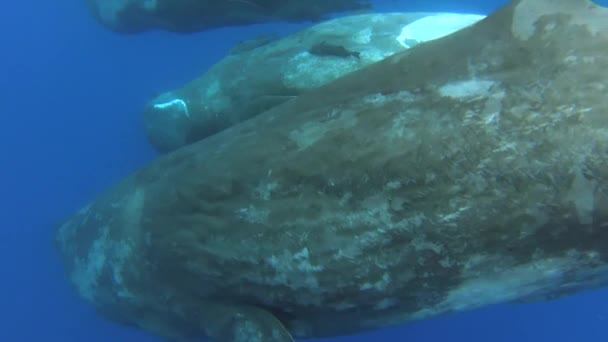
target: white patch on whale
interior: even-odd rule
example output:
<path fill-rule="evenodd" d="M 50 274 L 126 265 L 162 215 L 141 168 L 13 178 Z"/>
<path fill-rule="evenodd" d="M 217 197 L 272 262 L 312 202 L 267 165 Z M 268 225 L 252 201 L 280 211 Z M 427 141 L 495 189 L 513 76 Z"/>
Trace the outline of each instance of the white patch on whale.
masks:
<path fill-rule="evenodd" d="M 165 102 L 154 104 L 153 106 L 155 109 L 162 110 L 170 108 L 176 108 L 178 112 L 172 112 L 173 114 L 174 115 L 181 112 L 184 116 L 189 117 L 190 117 L 190 115 L 188 107 L 185 101 L 181 99 L 172 99 L 172 100 Z"/>
<path fill-rule="evenodd" d="M 295 288 L 306 288 L 317 289 L 319 286 L 318 280 L 314 274 L 320 272 L 324 269 L 321 265 L 315 265 L 311 263 L 309 248 L 305 247 L 293 254 L 287 251 L 278 255 L 273 255 L 266 259 L 267 264 L 275 271 L 275 275 L 270 280 L 271 284 L 283 285 Z"/>
<path fill-rule="evenodd" d="M 420 43 L 437 39 L 448 35 L 474 24 L 487 16 L 482 15 L 469 14 L 447 13 L 441 13 L 443 14 L 432 15 L 421 18 L 403 27 L 400 35 L 396 38 L 400 45 L 406 48 L 410 48 Z"/>
<path fill-rule="evenodd" d="M 468 99 L 488 96 L 491 88 L 495 83 L 495 82 L 487 80 L 479 80 L 473 79 L 471 80 L 462 81 L 456 82 L 451 82 L 444 85 L 439 88 L 439 94 L 444 97 L 449 97 L 455 99 Z"/>

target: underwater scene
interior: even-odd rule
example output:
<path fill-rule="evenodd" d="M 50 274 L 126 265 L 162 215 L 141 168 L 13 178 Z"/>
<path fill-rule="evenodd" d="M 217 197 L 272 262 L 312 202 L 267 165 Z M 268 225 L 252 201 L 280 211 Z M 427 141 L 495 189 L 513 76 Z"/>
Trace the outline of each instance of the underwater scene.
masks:
<path fill-rule="evenodd" d="M 2 263 L 0 341 L 259 342 L 322 341 L 328 342 L 403 341 L 415 342 L 608 341 L 608 0 L 66 0 L 61 2 L 35 1 L 6 4 L 2 12 L 1 143 L 2 177 L 0 259 Z"/>

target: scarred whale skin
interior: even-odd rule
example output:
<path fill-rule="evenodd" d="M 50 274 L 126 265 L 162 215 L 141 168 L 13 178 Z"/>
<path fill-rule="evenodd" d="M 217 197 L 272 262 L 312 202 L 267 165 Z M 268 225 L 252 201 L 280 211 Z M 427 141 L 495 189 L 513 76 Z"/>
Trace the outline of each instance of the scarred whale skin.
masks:
<path fill-rule="evenodd" d="M 89 10 L 96 19 L 106 27 L 118 33 L 133 34 L 153 30 L 163 30 L 180 33 L 188 33 L 230 26 L 239 26 L 279 21 L 298 22 L 323 19 L 329 13 L 356 10 L 367 10 L 370 6 L 369 1 L 359 0 L 309 0 L 305 1 L 297 0 L 86 0 Z"/>
<path fill-rule="evenodd" d="M 518 0 L 471 27 L 447 37 L 421 45 L 349 75 L 200 142 L 169 153 L 124 180 L 77 213 L 57 230 L 57 243 L 70 278 L 81 295 L 109 317 L 171 339 L 185 341 L 206 335 L 217 341 L 290 341 L 294 338 L 348 334 L 503 302 L 547 300 L 608 284 L 608 97 L 608 11 L 585 0 Z"/>

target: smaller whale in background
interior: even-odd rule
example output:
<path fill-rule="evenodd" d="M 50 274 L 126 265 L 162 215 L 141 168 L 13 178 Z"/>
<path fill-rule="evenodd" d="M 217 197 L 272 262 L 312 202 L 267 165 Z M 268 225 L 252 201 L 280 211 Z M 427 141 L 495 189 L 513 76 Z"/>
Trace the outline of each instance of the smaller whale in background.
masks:
<path fill-rule="evenodd" d="M 316 21 L 325 19 L 329 14 L 347 11 L 359 11 L 371 9 L 371 4 L 366 0 L 310 0 L 306 1 L 296 0 L 230 0 L 226 1 L 208 0 L 118 0 L 114 1 L 100 0 L 86 0 L 90 10 L 97 20 L 105 26 L 116 32 L 133 34 L 151 30 L 164 30 L 182 33 L 188 33 L 229 26 L 238 26 L 280 21 L 293 22 Z"/>

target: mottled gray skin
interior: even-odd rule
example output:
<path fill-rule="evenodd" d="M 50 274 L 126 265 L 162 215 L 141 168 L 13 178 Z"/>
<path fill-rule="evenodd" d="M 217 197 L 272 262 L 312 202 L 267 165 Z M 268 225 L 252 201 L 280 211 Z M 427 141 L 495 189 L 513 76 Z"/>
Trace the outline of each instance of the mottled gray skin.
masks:
<path fill-rule="evenodd" d="M 318 24 L 283 39 L 274 41 L 257 48 L 230 55 L 223 59 L 203 75 L 180 88 L 163 93 L 148 103 L 143 113 L 144 128 L 151 143 L 158 152 L 165 153 L 203 139 L 229 127 L 258 115 L 306 92 L 335 80 L 340 77 L 383 59 L 407 48 L 398 39 L 404 27 L 419 19 L 439 13 L 412 13 L 364 14 L 338 18 Z M 308 51 L 321 43 L 336 45 L 359 53 L 359 58 L 347 58 L 331 56 L 318 56 Z"/>
<path fill-rule="evenodd" d="M 188 33 L 229 26 L 238 26 L 281 21 L 298 22 L 314 20 L 320 20 L 330 13 L 346 11 L 367 9 L 371 6 L 367 0 L 309 0 L 305 1 L 297 0 L 85 0 L 91 12 L 98 21 L 115 32 L 131 34 L 152 30 L 164 30 L 181 33 Z"/>
<path fill-rule="evenodd" d="M 57 241 L 69 274 L 80 294 L 110 317 L 175 340 L 188 340 L 207 335 L 218 341 L 289 341 L 295 338 L 348 334 L 503 302 L 545 300 L 608 285 L 608 97 L 608 11 L 583 0 L 519 0 L 471 28 L 389 58 L 216 135 L 162 157 L 125 180 L 79 212 L 58 230 Z"/>

